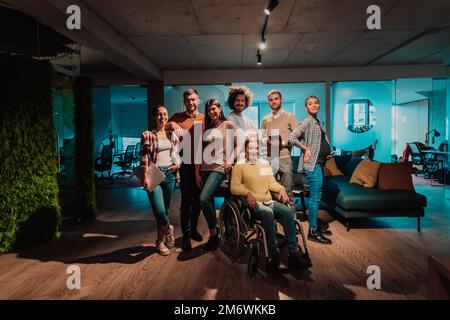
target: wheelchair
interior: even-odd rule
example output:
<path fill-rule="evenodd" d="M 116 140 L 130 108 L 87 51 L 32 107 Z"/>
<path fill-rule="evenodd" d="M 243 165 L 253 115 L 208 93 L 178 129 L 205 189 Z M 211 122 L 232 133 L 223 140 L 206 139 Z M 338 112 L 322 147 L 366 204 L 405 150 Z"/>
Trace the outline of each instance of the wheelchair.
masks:
<path fill-rule="evenodd" d="M 244 249 L 247 248 L 249 253 L 248 258 L 247 271 L 251 278 L 258 272 L 259 261 L 264 257 L 264 267 L 271 258 L 267 242 L 266 234 L 260 220 L 255 219 L 252 210 L 248 205 L 245 197 L 232 196 L 228 189 L 221 194 L 225 199 L 220 209 L 218 223 L 220 238 L 220 245 L 223 252 L 233 259 L 239 260 Z M 310 261 L 305 235 L 300 220 L 296 216 L 296 235 L 300 234 L 302 241 L 302 245 L 299 245 L 299 249 L 306 260 Z"/>

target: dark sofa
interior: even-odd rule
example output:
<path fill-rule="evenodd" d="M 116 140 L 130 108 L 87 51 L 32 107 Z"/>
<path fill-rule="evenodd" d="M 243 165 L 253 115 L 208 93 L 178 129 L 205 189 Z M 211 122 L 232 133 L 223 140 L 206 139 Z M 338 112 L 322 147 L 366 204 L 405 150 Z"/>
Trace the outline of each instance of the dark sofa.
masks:
<path fill-rule="evenodd" d="M 344 174 L 344 176 L 334 176 L 324 177 L 322 200 L 332 212 L 339 213 L 346 221 L 347 230 L 350 230 L 350 220 L 356 218 L 381 217 L 413 217 L 417 218 L 417 230 L 420 231 L 420 217 L 424 217 L 424 208 L 427 204 L 427 200 L 425 196 L 414 192 L 402 190 L 379 190 L 376 185 L 374 188 L 368 188 L 355 184 L 349 182 L 352 174 L 361 159 L 355 157 L 343 156 L 334 158 L 338 167 Z"/>

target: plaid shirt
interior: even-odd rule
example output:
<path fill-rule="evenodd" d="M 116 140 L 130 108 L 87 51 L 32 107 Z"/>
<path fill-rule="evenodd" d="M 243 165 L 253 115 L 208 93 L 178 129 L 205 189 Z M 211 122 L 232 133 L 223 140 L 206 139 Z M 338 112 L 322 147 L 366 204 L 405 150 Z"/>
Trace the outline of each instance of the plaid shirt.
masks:
<path fill-rule="evenodd" d="M 140 161 L 140 165 L 147 168 L 150 162 L 156 163 L 156 159 L 158 151 L 158 140 L 156 132 L 152 132 L 147 130 L 142 133 L 141 138 L 141 146 Z M 172 144 L 171 156 L 173 164 L 181 164 L 181 160 L 179 154 L 179 140 L 174 132 L 167 132 Z"/>
<path fill-rule="evenodd" d="M 302 149 L 306 148 L 310 149 L 311 153 L 311 157 L 309 162 L 303 163 L 303 157 L 300 157 L 299 161 L 298 172 L 302 172 L 303 170 L 314 171 L 321 145 L 321 132 L 322 130 L 320 125 L 316 119 L 310 115 L 302 121 L 301 121 L 296 129 L 290 133 L 288 141 L 290 145 L 298 147 Z M 326 141 L 329 143 L 327 136 L 325 134 Z"/>

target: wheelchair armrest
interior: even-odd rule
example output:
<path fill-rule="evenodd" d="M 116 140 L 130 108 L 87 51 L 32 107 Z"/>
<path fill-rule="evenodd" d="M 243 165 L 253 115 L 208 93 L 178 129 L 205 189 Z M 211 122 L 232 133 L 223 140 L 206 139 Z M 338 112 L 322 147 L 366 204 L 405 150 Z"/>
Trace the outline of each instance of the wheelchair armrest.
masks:
<path fill-rule="evenodd" d="M 304 197 L 305 196 L 309 194 L 309 189 L 305 188 L 294 188 L 293 187 L 292 192 L 294 196 L 295 198 L 295 196 L 299 196 L 303 193 Z"/>
<path fill-rule="evenodd" d="M 282 200 L 278 198 L 279 196 L 279 194 L 275 192 L 271 191 L 270 194 L 271 192 L 272 200 L 273 200 L 282 204 L 285 204 L 281 201 Z"/>
<path fill-rule="evenodd" d="M 239 196 L 231 195 L 231 199 L 233 199 L 236 203 L 239 209 L 240 209 L 244 208 L 249 207 L 247 200 L 248 199 L 244 196 Z"/>
<path fill-rule="evenodd" d="M 239 210 L 242 214 L 242 218 L 247 221 L 254 221 L 254 218 L 252 212 L 253 212 L 250 208 L 250 207 L 245 196 L 237 196 L 231 195 L 231 199 L 235 202 Z M 247 210 L 248 209 L 249 209 L 251 210 Z"/>

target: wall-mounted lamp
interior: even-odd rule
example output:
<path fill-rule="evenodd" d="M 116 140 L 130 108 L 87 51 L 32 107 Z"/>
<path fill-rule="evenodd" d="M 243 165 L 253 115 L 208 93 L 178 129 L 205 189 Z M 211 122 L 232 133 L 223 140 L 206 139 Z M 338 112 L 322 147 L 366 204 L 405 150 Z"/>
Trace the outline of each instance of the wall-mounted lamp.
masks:
<path fill-rule="evenodd" d="M 269 2 L 265 10 L 264 11 L 266 15 L 270 15 L 271 11 L 279 4 L 279 1 L 277 0 L 269 0 Z"/>

